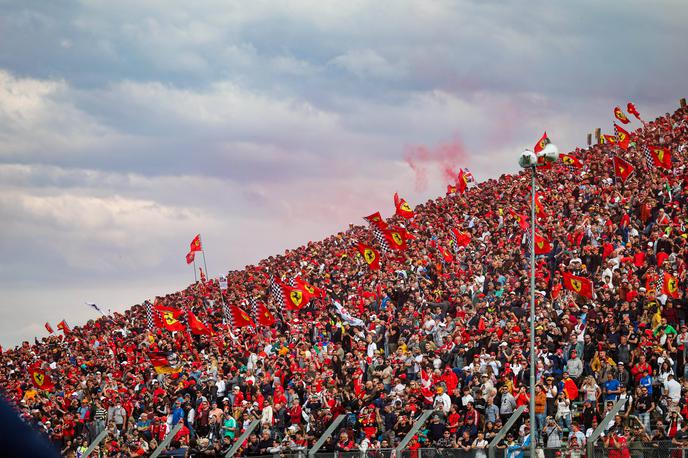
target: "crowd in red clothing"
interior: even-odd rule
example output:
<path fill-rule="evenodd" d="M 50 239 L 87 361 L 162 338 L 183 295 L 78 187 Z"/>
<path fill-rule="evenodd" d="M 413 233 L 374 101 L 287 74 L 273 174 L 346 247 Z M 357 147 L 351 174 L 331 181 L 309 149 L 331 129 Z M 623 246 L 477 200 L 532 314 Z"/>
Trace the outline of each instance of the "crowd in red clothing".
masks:
<path fill-rule="evenodd" d="M 416 206 L 412 220 L 394 216 L 387 222 L 403 226 L 409 233 L 407 250 L 382 255 L 381 270 L 372 270 L 354 248 L 360 243 L 377 246 L 370 227 L 365 224 L 227 274 L 228 289 L 222 292 L 217 280 L 199 282 L 180 292 L 156 298 L 157 304 L 189 311 L 216 331 L 210 336 L 148 328 L 145 304 L 73 328 L 67 335 L 54 336 L 4 352 L 0 357 L 0 386 L 23 418 L 47 435 L 65 455 L 80 455 L 102 429 L 109 433 L 96 452 L 101 456 L 146 456 L 175 424 L 184 424 L 171 445 L 186 448 L 190 456 L 222 455 L 253 419 L 261 424 L 240 449 L 243 455 L 266 455 L 310 447 L 333 419 L 344 413 L 345 421 L 324 450 L 373 450 L 395 446 L 424 409 L 436 411 L 409 447 L 455 447 L 479 453 L 517 407 L 528 404 L 528 344 L 529 252 L 524 220 L 529 213 L 529 175 L 525 172 L 479 183 L 467 190 Z M 618 441 L 685 444 L 688 421 L 685 296 L 688 254 L 688 168 L 688 109 L 682 108 L 634 130 L 627 151 L 607 142 L 570 153 L 583 163 L 582 169 L 561 164 L 539 171 L 538 235 L 552 244 L 549 252 L 537 256 L 537 381 L 535 438 L 548 446 L 583 447 L 587 432 L 602 419 L 612 400 L 628 398 L 625 409 L 609 428 L 612 448 Z M 288 281 L 298 276 L 326 293 L 296 311 L 282 309 L 269 292 L 274 277 Z M 226 322 L 222 304 L 244 305 L 250 296 L 264 303 L 276 318 L 274 326 L 233 327 Z M 183 368 L 178 374 L 157 374 L 147 357 L 150 351 L 174 352 Z M 671 171 L 648 166 L 641 147 L 650 145 L 668 146 L 672 154 Z M 595 292 L 591 300 L 562 286 L 563 273 L 592 280 Z M 36 389 L 27 368 L 40 367 L 56 386 L 49 390 Z M 614 172 L 613 155 L 632 163 L 636 171 L 623 182 Z M 530 426 L 524 418 L 504 444 L 508 447 L 528 434 Z M 668 295 L 661 285 L 665 273 L 677 280 L 678 291 Z M 466 246 L 452 246 L 451 228 L 469 235 Z M 345 319 L 332 303 L 339 302 L 352 318 Z"/>

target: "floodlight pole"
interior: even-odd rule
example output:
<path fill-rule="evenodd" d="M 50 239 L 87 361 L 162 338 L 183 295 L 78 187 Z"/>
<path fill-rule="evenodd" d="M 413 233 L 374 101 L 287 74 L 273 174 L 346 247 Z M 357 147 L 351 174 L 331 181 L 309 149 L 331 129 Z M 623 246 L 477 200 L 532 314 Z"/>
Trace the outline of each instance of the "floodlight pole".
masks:
<path fill-rule="evenodd" d="M 534 458 L 536 453 L 535 426 L 536 428 L 535 411 L 535 383 L 536 377 L 535 332 L 535 232 L 536 226 L 535 221 L 536 213 L 535 209 L 536 191 L 536 165 L 531 166 L 531 217 L 530 260 L 531 268 L 530 277 L 530 338 L 530 392 L 529 407 L 530 429 L 530 457 Z"/>

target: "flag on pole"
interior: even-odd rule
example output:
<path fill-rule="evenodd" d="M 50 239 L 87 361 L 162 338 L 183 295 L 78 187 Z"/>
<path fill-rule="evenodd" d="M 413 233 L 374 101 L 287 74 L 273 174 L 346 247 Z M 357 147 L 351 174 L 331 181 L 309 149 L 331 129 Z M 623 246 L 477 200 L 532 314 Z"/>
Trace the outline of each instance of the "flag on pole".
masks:
<path fill-rule="evenodd" d="M 447 186 L 447 190 L 446 194 L 448 197 L 448 195 L 457 193 L 458 189 L 457 186 L 448 184 Z"/>
<path fill-rule="evenodd" d="M 614 127 L 616 136 L 618 141 L 618 144 L 622 149 L 627 150 L 629 146 L 630 142 L 630 134 L 624 129 L 620 126 L 614 123 Z"/>
<path fill-rule="evenodd" d="M 44 326 L 45 326 L 45 329 L 51 334 L 55 332 L 49 323 L 50 322 L 46 322 Z"/>
<path fill-rule="evenodd" d="M 45 390 L 52 390 L 55 386 L 49 374 L 45 372 L 42 368 L 42 363 L 38 362 L 30 366 L 28 369 L 30 375 L 33 383 L 38 389 Z"/>
<path fill-rule="evenodd" d="M 593 284 L 591 280 L 583 277 L 575 276 L 567 272 L 563 272 L 563 283 L 565 288 L 576 293 L 581 295 L 589 299 L 593 298 L 594 289 L 593 288 Z"/>
<path fill-rule="evenodd" d="M 172 352 L 164 351 L 153 351 L 148 353 L 149 359 L 157 374 L 171 374 L 180 373 L 182 370 L 177 354 Z"/>
<path fill-rule="evenodd" d="M 600 144 L 616 144 L 617 140 L 616 136 L 612 135 L 602 134 L 600 137 Z"/>
<path fill-rule="evenodd" d="M 104 314 L 100 308 L 99 308 L 97 304 L 88 302 L 85 303 L 85 304 L 93 309 L 98 312 L 104 315 Z"/>
<path fill-rule="evenodd" d="M 183 311 L 172 307 L 158 305 L 154 305 L 153 309 L 154 311 L 154 322 L 157 327 L 169 330 L 170 331 L 183 331 L 185 328 L 184 324 L 180 321 Z"/>
<path fill-rule="evenodd" d="M 678 279 L 670 274 L 665 272 L 663 278 L 662 293 L 676 300 L 679 296 L 678 285 Z"/>
<path fill-rule="evenodd" d="M 150 332 L 151 331 L 155 328 L 155 322 L 154 324 L 152 305 L 150 301 L 145 301 L 147 328 Z"/>
<path fill-rule="evenodd" d="M 324 298 L 326 294 L 324 290 L 309 283 L 299 276 L 297 276 L 294 280 L 296 286 L 305 290 L 313 297 Z"/>
<path fill-rule="evenodd" d="M 536 232 L 535 237 L 535 255 L 541 255 L 549 253 L 552 249 L 551 244 L 548 239 L 541 235 Z"/>
<path fill-rule="evenodd" d="M 193 334 L 198 335 L 212 335 L 212 329 L 207 325 L 202 322 L 198 318 L 193 312 L 189 310 L 186 315 L 187 315 L 187 321 L 190 329 Z"/>
<path fill-rule="evenodd" d="M 459 170 L 459 171 L 457 179 L 456 187 L 459 193 L 461 194 L 465 193 L 465 192 L 468 187 L 469 181 L 468 182 L 468 177 L 464 169 L 463 168 Z"/>
<path fill-rule="evenodd" d="M 201 251 L 202 251 L 202 246 L 200 233 L 194 237 L 194 238 L 190 244 L 190 252 Z"/>
<path fill-rule="evenodd" d="M 68 335 L 70 332 L 70 328 L 67 323 L 65 319 L 62 320 L 62 321 L 57 324 L 57 329 L 62 330 L 64 334 L 64 335 Z"/>
<path fill-rule="evenodd" d="M 540 152 L 545 148 L 547 144 L 551 143 L 551 142 L 547 135 L 546 131 L 545 131 L 540 139 L 535 145 L 533 150 L 536 154 Z"/>
<path fill-rule="evenodd" d="M 191 251 L 186 254 L 186 260 L 187 264 L 191 264 L 194 262 L 195 258 L 195 252 L 193 251 Z"/>
<path fill-rule="evenodd" d="M 255 326 L 255 324 L 246 311 L 235 305 L 230 305 L 230 323 L 233 328 L 239 328 L 249 326 Z"/>
<path fill-rule="evenodd" d="M 272 326 L 276 321 L 274 317 L 265 304 L 261 303 L 258 303 L 255 316 L 255 321 L 264 326 Z"/>
<path fill-rule="evenodd" d="M 638 120 L 642 121 L 640 114 L 632 102 L 628 102 L 627 106 L 627 110 L 629 113 L 634 115 Z"/>
<path fill-rule="evenodd" d="M 643 150 L 646 161 L 649 168 L 655 167 L 661 167 L 670 170 L 673 166 L 671 153 L 669 149 L 663 147 L 653 146 L 644 146 Z"/>
<path fill-rule="evenodd" d="M 570 168 L 581 168 L 583 167 L 583 163 L 576 157 L 572 155 L 568 154 L 561 154 L 560 156 L 562 161 L 564 165 L 568 166 Z"/>
<path fill-rule="evenodd" d="M 623 184 L 634 171 L 634 167 L 628 162 L 624 160 L 617 156 L 613 156 L 613 163 L 614 167 L 615 175 L 621 179 Z"/>
<path fill-rule="evenodd" d="M 379 211 L 378 211 L 368 216 L 362 218 L 367 221 L 371 226 L 382 228 L 380 229 L 385 229 L 387 226 L 386 222 L 383 219 Z"/>
<path fill-rule="evenodd" d="M 617 106 L 617 107 L 614 108 L 614 114 L 615 118 L 624 124 L 628 124 L 630 121 L 621 109 L 621 108 Z"/>
<path fill-rule="evenodd" d="M 364 260 L 371 270 L 380 270 L 380 256 L 379 252 L 372 247 L 368 245 L 361 243 L 357 243 L 357 249 L 362 256 Z"/>
<path fill-rule="evenodd" d="M 414 217 L 414 212 L 405 199 L 399 198 L 398 193 L 394 193 L 394 201 L 396 212 L 396 214 L 406 219 L 410 219 Z"/>

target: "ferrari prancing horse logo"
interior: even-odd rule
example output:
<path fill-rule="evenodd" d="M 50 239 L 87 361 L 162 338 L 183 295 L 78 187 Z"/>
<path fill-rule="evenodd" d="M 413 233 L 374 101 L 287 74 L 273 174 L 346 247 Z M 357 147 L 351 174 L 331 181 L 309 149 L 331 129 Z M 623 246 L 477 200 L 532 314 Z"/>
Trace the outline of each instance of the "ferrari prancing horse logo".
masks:
<path fill-rule="evenodd" d="M 401 236 L 398 232 L 392 232 L 391 235 L 392 238 L 395 243 L 400 246 L 403 245 L 403 240 Z"/>
<path fill-rule="evenodd" d="M 303 299 L 303 294 L 301 291 L 295 290 L 290 293 L 290 298 L 293 304 L 297 306 L 300 305 Z"/>
<path fill-rule="evenodd" d="M 580 291 L 582 288 L 582 282 L 578 280 L 574 279 L 571 279 L 571 285 L 573 289 L 577 292 L 581 292 Z"/>
<path fill-rule="evenodd" d="M 370 249 L 365 249 L 364 252 L 364 257 L 367 263 L 370 264 L 374 262 L 376 258 L 375 253 Z"/>
<path fill-rule="evenodd" d="M 39 386 L 42 386 L 44 383 L 45 379 L 45 375 L 39 372 L 34 372 L 33 375 L 33 377 L 36 382 Z"/>

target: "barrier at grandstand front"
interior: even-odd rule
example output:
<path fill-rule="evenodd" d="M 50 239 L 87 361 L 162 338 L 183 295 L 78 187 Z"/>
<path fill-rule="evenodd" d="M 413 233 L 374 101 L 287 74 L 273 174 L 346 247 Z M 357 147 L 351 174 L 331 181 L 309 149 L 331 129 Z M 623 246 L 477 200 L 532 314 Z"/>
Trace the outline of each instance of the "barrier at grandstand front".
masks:
<path fill-rule="evenodd" d="M 179 424 L 175 425 L 173 429 L 169 432 L 150 456 L 150 458 L 157 458 L 168 445 L 180 429 L 182 428 L 183 424 L 179 423 Z"/>
<path fill-rule="evenodd" d="M 618 413 L 624 405 L 626 403 L 626 399 L 621 399 L 616 401 L 616 402 L 610 411 L 602 420 L 595 429 L 587 440 L 587 457 L 592 458 L 594 455 L 595 448 L 595 444 L 608 425 Z"/>
<path fill-rule="evenodd" d="M 256 428 L 260 424 L 260 420 L 253 420 L 242 434 L 241 434 L 237 440 L 225 455 L 225 458 L 231 458 L 236 453 L 243 443 L 247 440 L 250 435 Z"/>
<path fill-rule="evenodd" d="M 332 434 L 339 425 L 347 416 L 341 413 L 328 427 L 313 446 L 308 452 L 309 457 L 313 457 L 319 450 L 325 442 Z"/>
<path fill-rule="evenodd" d="M 495 458 L 495 452 L 497 444 L 501 441 L 511 428 L 514 424 L 520 417 L 526 409 L 526 405 L 522 405 L 516 409 L 507 421 L 496 435 L 488 445 L 488 458 Z M 532 424 L 531 426 L 531 433 L 532 431 Z"/>
<path fill-rule="evenodd" d="M 107 435 L 109 430 L 105 429 L 104 430 L 99 433 L 99 434 L 89 446 L 82 456 L 82 458 L 88 458 L 88 457 L 103 440 Z"/>
<path fill-rule="evenodd" d="M 413 437 L 413 436 L 417 434 L 420 429 L 425 423 L 429 417 L 433 414 L 434 410 L 425 410 L 406 435 L 394 450 L 395 454 L 399 455 Z"/>

